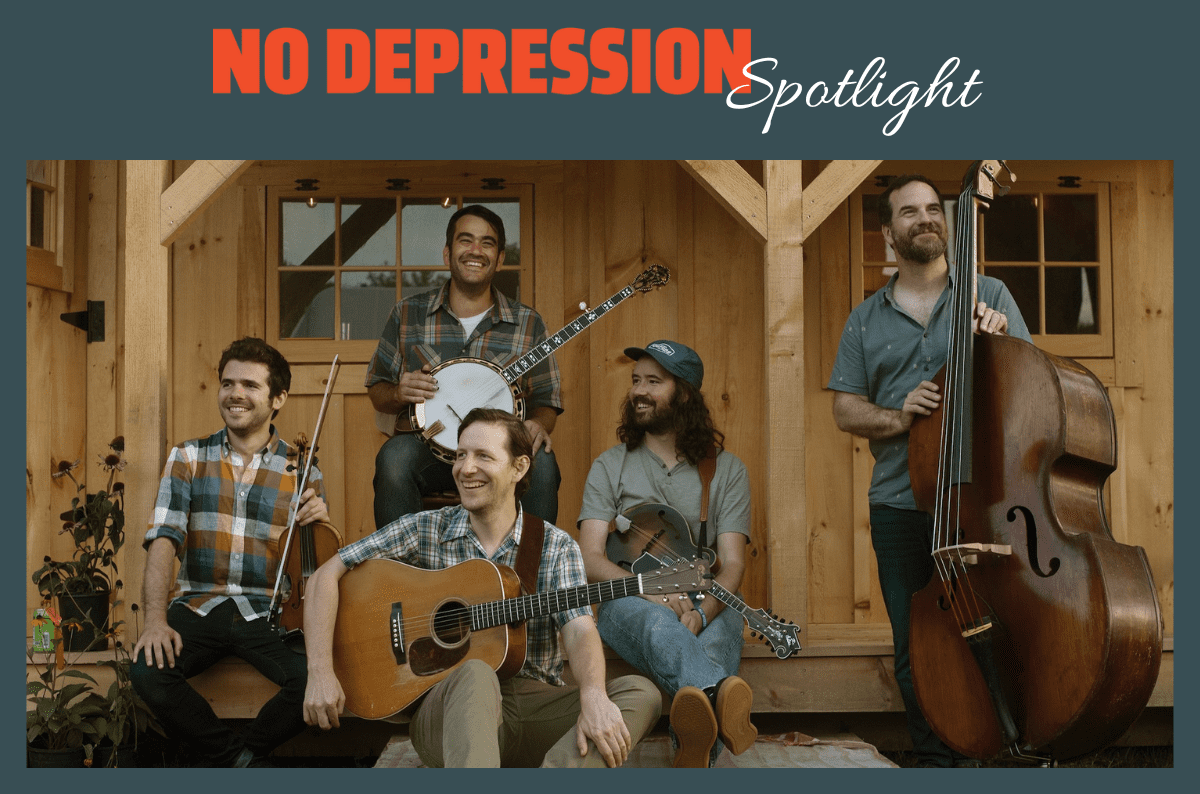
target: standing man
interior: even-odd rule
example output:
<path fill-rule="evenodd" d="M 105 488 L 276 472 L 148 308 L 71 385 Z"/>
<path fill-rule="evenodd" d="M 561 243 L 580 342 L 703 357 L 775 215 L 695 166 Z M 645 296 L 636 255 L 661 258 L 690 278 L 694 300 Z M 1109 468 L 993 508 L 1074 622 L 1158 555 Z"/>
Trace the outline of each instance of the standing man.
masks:
<path fill-rule="evenodd" d="M 434 397 L 439 384 L 429 371 L 443 360 L 467 356 L 505 364 L 547 338 L 545 324 L 535 310 L 507 298 L 492 286 L 497 269 L 504 262 L 505 236 L 502 218 L 482 205 L 468 205 L 454 213 L 447 226 L 443 258 L 452 278 L 446 286 L 400 301 L 391 312 L 369 366 L 365 384 L 376 412 L 392 416 L 407 411 L 410 405 Z M 437 459 L 415 433 L 399 433 L 384 444 L 377 455 L 374 482 L 374 515 L 377 528 L 422 509 L 421 495 L 454 488 L 450 465 Z M 528 417 L 524 422 L 533 440 L 533 464 L 523 508 L 553 524 L 557 521 L 560 475 L 550 437 L 562 408 L 560 375 L 556 360 L 551 356 L 519 378 L 519 390 L 525 397 Z"/>
<path fill-rule="evenodd" d="M 579 522 L 581 547 L 589 581 L 601 581 L 629 574 L 605 555 L 610 522 L 625 510 L 646 503 L 666 503 L 680 512 L 692 528 L 699 525 L 702 485 L 698 463 L 708 455 L 716 458 L 709 505 L 721 567 L 714 580 L 732 593 L 739 588 L 745 568 L 744 549 L 749 540 L 750 498 L 747 470 L 741 460 L 723 449 L 724 435 L 716 429 L 700 391 L 704 367 L 697 353 L 676 341 L 660 340 L 641 348 L 627 348 L 623 353 L 635 361 L 630 389 L 623 405 L 618 437 L 623 442 L 601 454 L 593 464 L 586 482 Z M 749 718 L 754 694 L 747 683 L 737 676 L 743 645 L 743 618 L 714 598 L 641 596 L 608 602 L 601 607 L 598 628 L 605 643 L 672 697 L 670 716 L 672 742 L 677 745 L 674 767 L 711 767 L 722 749 L 718 734 L 736 755 L 752 746 L 758 734 Z"/>
<path fill-rule="evenodd" d="M 430 767 L 613 767 L 622 765 L 633 746 L 649 732 L 661 714 L 661 697 L 652 684 L 639 676 L 624 676 L 606 684 L 602 645 L 588 606 L 528 620 L 526 661 L 515 677 L 502 682 L 485 662 L 471 658 L 426 692 L 412 716 L 409 735 L 421 760 Z M 339 580 L 352 567 L 370 558 L 388 558 L 435 571 L 478 557 L 515 568 L 524 535 L 524 511 L 518 500 L 526 488 L 533 449 L 527 427 L 509 412 L 481 407 L 468 413 L 461 424 L 453 475 L 462 504 L 404 516 L 342 550 L 310 577 L 305 622 L 308 645 L 309 682 L 304 701 L 305 720 L 324 729 L 337 726 L 346 699 L 332 664 L 333 633 L 339 601 Z M 587 583 L 579 548 L 566 532 L 543 521 L 544 538 L 538 566 L 536 591 L 542 593 Z M 561 678 L 564 665 L 558 641 L 560 634 L 579 686 L 565 686 Z"/>
<path fill-rule="evenodd" d="M 908 432 L 915 415 L 929 415 L 941 402 L 940 388 L 930 380 L 945 363 L 951 315 L 950 294 L 953 279 L 945 255 L 948 233 L 940 197 L 934 184 L 921 175 L 905 175 L 894 180 L 880 197 L 879 208 L 883 237 L 896 253 L 898 269 L 886 286 L 858 305 L 851 313 L 843 332 L 828 388 L 836 391 L 833 410 L 838 428 L 869 439 L 875 461 L 869 495 L 872 542 L 878 562 L 878 574 L 893 633 L 896 678 L 903 697 L 918 767 L 978 766 L 980 762 L 955 754 L 932 732 L 917 703 L 909 660 L 909 620 L 912 596 L 929 582 L 933 572 L 932 547 L 933 517 L 916 509 L 908 473 Z M 1029 334 L 1016 304 L 1005 285 L 997 279 L 979 275 L 975 332 L 1006 333 L 1029 341 Z"/>
<path fill-rule="evenodd" d="M 147 551 L 144 581 L 145 628 L 134 647 L 131 674 L 135 689 L 170 733 L 188 740 L 215 766 L 238 767 L 266 765 L 265 756 L 304 728 L 302 704 L 306 678 L 305 658 L 287 647 L 267 617 L 279 566 L 280 538 L 286 531 L 299 475 L 288 462 L 288 445 L 279 438 L 271 421 L 286 401 L 292 373 L 285 357 L 261 339 L 245 338 L 232 343 L 220 357 L 218 407 L 226 427 L 211 436 L 176 445 L 168 456 L 150 525 L 143 544 Z M 229 654 L 243 658 L 281 688 L 239 735 L 225 726 L 187 680 Z M 296 514 L 298 525 L 329 521 L 320 472 L 313 466 Z M 175 557 L 181 561 L 173 600 L 167 603 Z"/>

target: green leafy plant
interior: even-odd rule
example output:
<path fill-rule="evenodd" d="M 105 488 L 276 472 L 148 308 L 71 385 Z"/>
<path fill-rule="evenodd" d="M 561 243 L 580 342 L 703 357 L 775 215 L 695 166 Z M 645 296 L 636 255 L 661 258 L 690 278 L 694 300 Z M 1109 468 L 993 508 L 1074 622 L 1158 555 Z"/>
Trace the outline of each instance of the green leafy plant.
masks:
<path fill-rule="evenodd" d="M 153 730 L 163 736 L 167 735 L 153 713 L 133 688 L 131 677 L 132 659 L 126 646 L 121 638 L 123 621 L 115 621 L 108 632 L 112 638 L 113 659 L 98 661 L 99 665 L 109 667 L 114 671 L 115 679 L 110 686 L 104 699 L 108 705 L 107 717 L 100 739 L 107 739 L 114 746 L 132 743 L 136 750 L 139 735 L 148 730 Z M 136 603 L 131 605 L 131 610 L 136 617 L 139 608 Z M 109 758 L 115 760 L 117 756 L 114 752 Z"/>
<path fill-rule="evenodd" d="M 32 579 L 44 598 L 57 597 L 61 600 L 65 597 L 113 590 L 117 571 L 116 554 L 123 545 L 125 518 L 123 506 L 124 483 L 114 481 L 117 473 L 125 469 L 124 437 L 116 437 L 109 445 L 111 452 L 101 456 L 100 467 L 109 474 L 105 488 L 93 493 L 86 493 L 86 485 L 77 481 L 73 472 L 80 463 L 59 462 L 52 478 L 68 477 L 77 485 L 71 508 L 60 516 L 64 523 L 60 534 L 71 533 L 75 546 L 71 560 L 57 561 L 48 556 L 44 557 L 44 565 L 32 574 Z"/>
<path fill-rule="evenodd" d="M 28 701 L 34 708 L 27 710 L 27 741 L 30 745 L 55 750 L 75 748 L 92 744 L 107 731 L 108 702 L 91 688 L 97 683 L 92 676 L 67 664 L 61 645 L 62 637 L 54 637 L 55 652 L 43 654 L 27 650 L 28 661 L 37 671 L 37 680 L 27 682 Z"/>

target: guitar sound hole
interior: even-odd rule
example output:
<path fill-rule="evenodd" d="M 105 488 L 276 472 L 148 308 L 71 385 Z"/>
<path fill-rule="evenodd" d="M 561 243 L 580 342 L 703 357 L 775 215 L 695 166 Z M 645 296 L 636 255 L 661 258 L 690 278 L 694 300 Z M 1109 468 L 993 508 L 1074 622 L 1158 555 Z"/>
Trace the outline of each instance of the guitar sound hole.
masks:
<path fill-rule="evenodd" d="M 470 634 L 470 615 L 469 608 L 461 602 L 445 602 L 435 611 L 433 622 L 433 632 L 434 638 L 440 645 L 450 648 L 460 645 L 468 639 Z"/>

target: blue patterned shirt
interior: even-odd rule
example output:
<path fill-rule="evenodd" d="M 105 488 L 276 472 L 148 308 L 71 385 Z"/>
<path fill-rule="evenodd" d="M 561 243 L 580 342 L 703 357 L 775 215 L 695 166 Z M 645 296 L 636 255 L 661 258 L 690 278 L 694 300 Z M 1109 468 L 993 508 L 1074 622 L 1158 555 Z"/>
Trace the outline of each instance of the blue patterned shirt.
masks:
<path fill-rule="evenodd" d="M 427 570 L 441 570 L 471 559 L 490 559 L 493 563 L 514 567 L 523 529 L 523 511 L 519 508 L 514 531 L 502 542 L 494 555 L 488 557 L 470 525 L 469 514 L 460 504 L 436 510 L 406 515 L 339 551 L 342 562 L 349 568 L 372 558 L 388 558 Z M 558 630 L 573 619 L 593 614 L 589 606 L 528 620 L 526 660 L 518 676 L 542 681 L 557 686 L 562 686 L 563 657 L 558 640 Z M 579 546 L 567 533 L 546 522 L 543 549 L 538 571 L 537 590 L 541 593 L 588 584 Z"/>

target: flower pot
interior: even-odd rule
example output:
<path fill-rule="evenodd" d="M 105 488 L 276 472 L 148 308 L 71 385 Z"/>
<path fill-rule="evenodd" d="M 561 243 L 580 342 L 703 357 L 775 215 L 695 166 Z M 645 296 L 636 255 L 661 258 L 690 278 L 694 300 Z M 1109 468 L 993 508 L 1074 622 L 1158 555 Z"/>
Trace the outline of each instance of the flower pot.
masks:
<path fill-rule="evenodd" d="M 64 594 L 59 597 L 59 609 L 62 622 L 63 650 L 69 652 L 106 650 L 107 646 L 106 635 L 109 611 L 109 591 L 97 591 L 84 594 Z M 78 621 L 79 627 L 69 625 L 74 621 Z"/>
<path fill-rule="evenodd" d="M 129 768 L 137 766 L 137 754 L 135 746 L 131 741 L 117 745 L 113 745 L 106 742 L 97 746 L 93 752 L 93 768 L 106 768 L 110 767 Z"/>
<path fill-rule="evenodd" d="M 27 745 L 27 768 L 67 768 L 82 767 L 85 755 L 82 747 L 52 750 Z"/>

